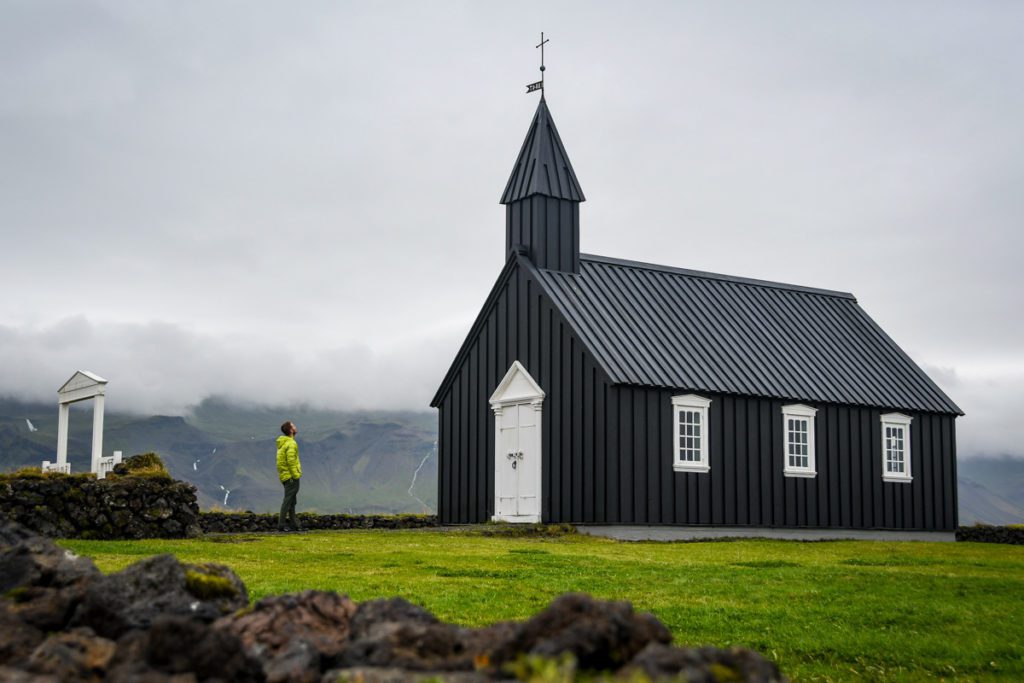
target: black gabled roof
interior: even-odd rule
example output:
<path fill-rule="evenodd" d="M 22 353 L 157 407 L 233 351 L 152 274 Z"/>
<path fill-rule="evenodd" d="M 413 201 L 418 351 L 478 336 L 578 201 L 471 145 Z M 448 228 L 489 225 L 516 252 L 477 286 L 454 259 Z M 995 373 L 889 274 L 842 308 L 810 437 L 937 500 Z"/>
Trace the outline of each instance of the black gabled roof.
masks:
<path fill-rule="evenodd" d="M 501 199 L 500 203 L 507 204 L 537 194 L 579 202 L 586 201 L 545 101 L 542 97 Z"/>
<path fill-rule="evenodd" d="M 867 315 L 851 294 L 647 264 L 582 254 L 580 274 L 533 268 L 541 284 L 613 383 L 650 386 L 956 414 L 963 412 Z"/>

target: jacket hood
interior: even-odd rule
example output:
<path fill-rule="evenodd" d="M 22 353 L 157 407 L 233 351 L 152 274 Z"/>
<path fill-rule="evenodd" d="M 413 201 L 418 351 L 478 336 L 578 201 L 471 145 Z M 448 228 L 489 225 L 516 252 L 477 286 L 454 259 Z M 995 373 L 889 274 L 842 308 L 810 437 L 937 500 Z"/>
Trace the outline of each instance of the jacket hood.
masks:
<path fill-rule="evenodd" d="M 282 435 L 277 437 L 277 441 L 276 441 L 278 448 L 288 441 L 293 441 L 295 438 L 288 436 Z"/>

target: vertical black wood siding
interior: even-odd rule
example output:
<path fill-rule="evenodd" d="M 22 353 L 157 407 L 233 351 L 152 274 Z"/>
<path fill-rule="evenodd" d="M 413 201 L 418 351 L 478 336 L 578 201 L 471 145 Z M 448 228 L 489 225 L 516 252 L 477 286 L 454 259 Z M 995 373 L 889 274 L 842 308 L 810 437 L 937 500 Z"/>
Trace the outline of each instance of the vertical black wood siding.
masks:
<path fill-rule="evenodd" d="M 514 266 L 497 286 L 497 295 L 439 405 L 439 512 L 442 523 L 471 523 L 489 520 L 494 508 L 494 417 L 487 401 L 513 361 L 518 359 L 545 391 L 542 432 L 542 519 L 548 522 L 952 530 L 957 526 L 955 427 L 954 415 L 900 411 L 911 415 L 911 483 L 889 483 L 882 480 L 880 415 L 890 410 L 811 403 L 816 409 L 816 478 L 783 477 L 784 455 L 781 408 L 790 401 L 689 391 L 612 385 L 525 268 Z M 672 395 L 693 392 L 713 400 L 709 409 L 709 473 L 678 473 L 673 470 Z"/>
<path fill-rule="evenodd" d="M 560 517 L 548 521 L 592 523 L 719 525 L 937 530 L 953 530 L 957 525 L 954 415 L 902 411 L 914 417 L 911 427 L 911 483 L 891 483 L 882 480 L 881 414 L 892 411 L 850 406 L 816 405 L 816 478 L 785 477 L 782 406 L 792 402 L 696 392 L 618 386 L 607 388 L 614 400 L 605 399 L 607 421 L 622 438 L 609 442 L 595 460 L 620 464 L 618 480 L 608 479 L 596 499 L 625 501 L 625 505 L 606 505 L 606 516 Z M 680 473 L 674 472 L 672 395 L 694 392 L 713 400 L 709 411 L 709 449 L 710 469 L 709 473 Z"/>
<path fill-rule="evenodd" d="M 506 255 L 520 245 L 525 247 L 529 258 L 533 264 L 540 268 L 576 273 L 580 273 L 579 244 L 579 202 L 536 194 L 506 205 Z"/>
<path fill-rule="evenodd" d="M 442 523 L 470 523 L 487 521 L 494 513 L 494 418 L 488 400 L 515 359 L 520 361 L 545 392 L 542 425 L 542 516 L 544 520 L 594 518 L 597 509 L 595 493 L 599 481 L 603 496 L 610 478 L 604 472 L 596 473 L 598 444 L 604 457 L 606 438 L 595 433 L 604 426 L 605 415 L 596 413 L 595 393 L 607 395 L 608 380 L 591 359 L 560 314 L 540 291 L 532 276 L 515 266 L 504 280 L 496 284 L 497 295 L 439 405 L 438 459 L 439 513 Z"/>

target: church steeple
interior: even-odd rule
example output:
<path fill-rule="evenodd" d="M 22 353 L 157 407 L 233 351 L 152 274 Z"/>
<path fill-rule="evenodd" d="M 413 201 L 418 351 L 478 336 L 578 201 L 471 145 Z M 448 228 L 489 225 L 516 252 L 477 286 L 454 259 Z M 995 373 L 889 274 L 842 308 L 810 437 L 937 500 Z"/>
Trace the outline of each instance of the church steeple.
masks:
<path fill-rule="evenodd" d="M 518 247 L 525 247 L 527 255 L 537 267 L 579 273 L 579 205 L 585 198 L 549 111 L 543 95 L 500 202 L 506 206 L 506 255 Z"/>

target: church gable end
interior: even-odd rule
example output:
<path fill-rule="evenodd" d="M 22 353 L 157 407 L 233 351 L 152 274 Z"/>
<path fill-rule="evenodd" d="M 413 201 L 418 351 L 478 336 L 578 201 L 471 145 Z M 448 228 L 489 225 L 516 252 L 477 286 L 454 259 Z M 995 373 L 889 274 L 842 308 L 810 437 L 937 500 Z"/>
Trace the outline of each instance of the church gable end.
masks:
<path fill-rule="evenodd" d="M 596 396 L 605 397 L 609 386 L 606 373 L 590 354 L 536 279 L 536 271 L 525 257 L 517 254 L 509 261 L 431 404 L 439 409 L 439 512 L 443 523 L 476 523 L 486 521 L 493 515 L 495 433 L 491 400 L 517 361 L 544 394 L 541 444 L 543 453 L 541 519 L 583 518 L 585 504 L 589 499 L 593 515 L 593 500 L 573 483 L 606 471 L 604 464 L 595 462 L 598 418 L 593 411 L 585 409 Z"/>

